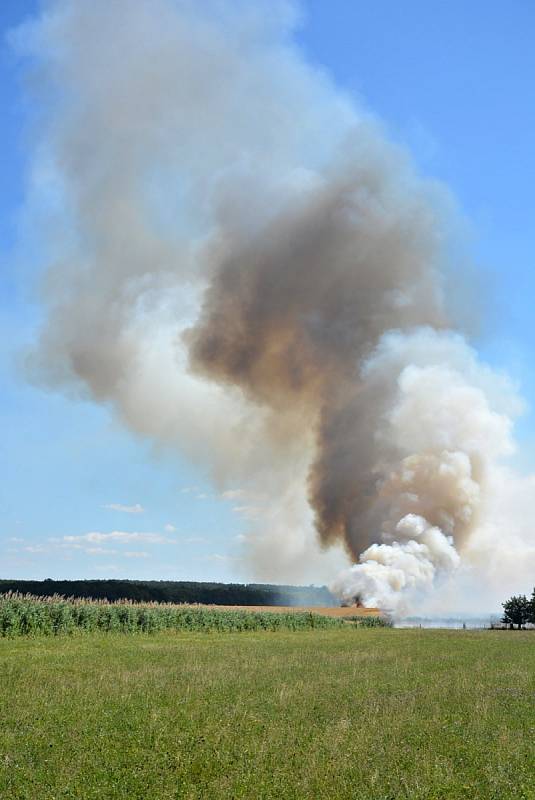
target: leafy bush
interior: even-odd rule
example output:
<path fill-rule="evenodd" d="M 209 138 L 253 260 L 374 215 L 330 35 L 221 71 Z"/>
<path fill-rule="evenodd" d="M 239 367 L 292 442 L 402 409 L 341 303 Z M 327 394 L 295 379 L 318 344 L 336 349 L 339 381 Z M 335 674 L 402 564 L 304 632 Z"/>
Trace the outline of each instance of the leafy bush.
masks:
<path fill-rule="evenodd" d="M 524 594 L 519 596 L 514 596 L 502 604 L 504 611 L 502 622 L 513 628 L 515 623 L 519 629 L 530 621 L 530 603 Z"/>

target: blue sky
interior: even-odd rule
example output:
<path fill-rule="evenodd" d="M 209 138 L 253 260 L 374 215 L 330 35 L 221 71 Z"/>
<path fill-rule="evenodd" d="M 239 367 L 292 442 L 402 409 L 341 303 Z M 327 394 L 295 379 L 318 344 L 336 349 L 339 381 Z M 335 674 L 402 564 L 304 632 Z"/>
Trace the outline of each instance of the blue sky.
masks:
<path fill-rule="evenodd" d="M 0 98 L 2 103 L 0 210 L 0 262 L 2 270 L 0 305 L 0 399 L 2 479 L 0 485 L 0 576 L 5 577 L 125 577 L 183 579 L 252 579 L 239 560 L 239 537 L 246 523 L 236 509 L 238 501 L 217 496 L 205 477 L 173 453 L 156 453 L 149 443 L 135 438 L 116 424 L 106 409 L 27 385 L 17 370 L 15 356 L 32 331 L 40 312 L 34 293 L 32 241 L 24 221 L 25 170 L 28 139 L 20 67 L 5 41 L 6 32 L 33 12 L 37 4 L 31 0 L 3 0 L 1 5 Z M 475 343 L 490 364 L 507 370 L 519 384 L 529 406 L 535 400 L 535 327 L 533 320 L 535 231 L 532 187 L 535 181 L 535 52 L 533 45 L 535 6 L 527 0 L 506 4 L 492 0 L 406 0 L 403 4 L 393 0 L 308 0 L 298 43 L 312 62 L 323 66 L 338 83 L 380 117 L 393 138 L 408 146 L 421 171 L 448 184 L 468 222 L 470 249 L 476 263 L 486 311 Z M 529 411 L 518 426 L 523 466 L 533 468 L 534 416 Z M 116 532 L 126 535 L 106 539 L 106 554 L 98 535 L 84 540 L 75 537 Z"/>

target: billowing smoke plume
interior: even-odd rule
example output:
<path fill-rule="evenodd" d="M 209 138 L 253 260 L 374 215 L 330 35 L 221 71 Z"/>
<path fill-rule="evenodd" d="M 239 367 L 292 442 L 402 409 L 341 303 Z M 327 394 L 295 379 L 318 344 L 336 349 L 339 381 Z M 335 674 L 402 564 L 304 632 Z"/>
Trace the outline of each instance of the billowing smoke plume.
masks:
<path fill-rule="evenodd" d="M 207 467 L 220 487 L 243 486 L 251 501 L 249 546 L 259 578 L 319 578 L 349 557 L 353 565 L 334 582 L 339 595 L 394 609 L 454 571 L 484 515 L 487 482 L 497 460 L 511 451 L 511 417 L 518 405 L 507 382 L 484 367 L 454 327 L 456 308 L 450 203 L 444 191 L 418 178 L 407 157 L 387 140 L 379 125 L 339 91 L 323 73 L 307 64 L 290 40 L 296 16 L 292 3 L 206 0 L 50 0 L 40 20 L 18 32 L 19 41 L 32 57 L 46 101 L 37 158 L 41 198 L 55 209 L 56 220 L 47 219 L 55 261 L 46 278 L 47 318 L 29 362 L 35 376 L 51 384 L 81 387 L 97 400 L 110 404 L 130 428 L 167 446 L 175 446 Z"/>

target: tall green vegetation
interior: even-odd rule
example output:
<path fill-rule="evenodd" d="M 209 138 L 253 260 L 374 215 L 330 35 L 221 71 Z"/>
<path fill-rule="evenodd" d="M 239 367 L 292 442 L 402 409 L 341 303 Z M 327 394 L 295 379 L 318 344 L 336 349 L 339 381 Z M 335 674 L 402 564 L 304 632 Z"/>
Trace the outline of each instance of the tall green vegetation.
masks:
<path fill-rule="evenodd" d="M 168 629 L 179 631 L 267 631 L 339 628 L 348 625 L 343 620 L 322 616 L 309 612 L 254 612 L 242 610 L 223 610 L 197 606 L 149 603 L 139 604 L 125 601 L 113 602 L 67 599 L 57 596 L 49 598 L 9 593 L 0 596 L 0 636 L 9 637 L 29 635 L 47 635 L 70 634 L 80 632 L 105 631 L 131 633 L 138 632 L 151 633 Z"/>
<path fill-rule="evenodd" d="M 530 600 L 524 595 L 513 596 L 502 604 L 504 611 L 502 622 L 506 623 L 512 629 L 515 625 L 520 629 L 528 623 L 535 624 L 535 587 Z"/>
<path fill-rule="evenodd" d="M 393 627 L 393 623 L 391 619 L 385 616 L 379 616 L 371 615 L 369 616 L 363 616 L 347 617 L 345 618 L 347 622 L 352 622 L 356 627 L 363 628 Z"/>

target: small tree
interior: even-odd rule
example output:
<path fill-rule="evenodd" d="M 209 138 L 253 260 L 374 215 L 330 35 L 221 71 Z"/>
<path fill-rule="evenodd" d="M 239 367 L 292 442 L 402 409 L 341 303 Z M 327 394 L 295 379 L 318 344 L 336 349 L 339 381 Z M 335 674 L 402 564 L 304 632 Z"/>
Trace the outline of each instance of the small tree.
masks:
<path fill-rule="evenodd" d="M 504 615 L 502 619 L 504 623 L 508 624 L 512 630 L 515 624 L 520 629 L 525 623 L 529 621 L 531 613 L 531 600 L 529 602 L 524 594 L 519 596 L 514 596 L 502 604 L 504 611 Z"/>
<path fill-rule="evenodd" d="M 535 624 L 535 587 L 534 589 L 531 598 L 528 603 L 528 622 Z"/>

